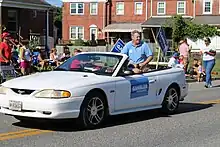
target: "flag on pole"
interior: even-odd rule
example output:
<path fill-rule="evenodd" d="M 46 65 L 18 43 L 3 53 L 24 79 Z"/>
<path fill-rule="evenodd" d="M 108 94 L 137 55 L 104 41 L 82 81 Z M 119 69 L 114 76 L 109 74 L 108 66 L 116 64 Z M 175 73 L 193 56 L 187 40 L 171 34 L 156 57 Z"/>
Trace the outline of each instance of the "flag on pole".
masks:
<path fill-rule="evenodd" d="M 157 38 L 156 36 L 159 45 L 164 54 L 165 55 L 169 48 L 169 47 L 165 34 L 165 32 L 162 27 L 161 27 L 157 35 Z"/>

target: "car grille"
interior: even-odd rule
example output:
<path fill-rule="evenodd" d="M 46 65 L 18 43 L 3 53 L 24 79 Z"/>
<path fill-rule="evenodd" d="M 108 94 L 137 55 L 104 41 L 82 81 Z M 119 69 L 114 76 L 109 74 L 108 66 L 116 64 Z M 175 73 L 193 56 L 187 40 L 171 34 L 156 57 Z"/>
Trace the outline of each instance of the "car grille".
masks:
<path fill-rule="evenodd" d="M 11 90 L 18 94 L 25 95 L 29 95 L 35 91 L 36 90 L 22 89 L 11 88 Z"/>

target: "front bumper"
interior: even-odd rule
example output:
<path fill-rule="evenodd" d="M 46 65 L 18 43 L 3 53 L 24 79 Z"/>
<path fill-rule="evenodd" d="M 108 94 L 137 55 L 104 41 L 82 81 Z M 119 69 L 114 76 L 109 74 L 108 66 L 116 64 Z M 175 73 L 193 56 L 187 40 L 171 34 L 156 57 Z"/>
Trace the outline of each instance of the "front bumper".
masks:
<path fill-rule="evenodd" d="M 20 116 L 33 118 L 37 118 L 58 119 L 78 118 L 80 111 L 80 107 L 83 101 L 84 97 L 84 96 L 79 97 L 75 97 L 63 99 L 49 99 L 37 98 L 27 95 L 11 94 L 8 94 L 4 95 L 0 95 L 0 113 L 6 114 L 7 115 Z M 9 107 L 9 102 L 11 101 L 15 101 L 21 103 L 21 110 L 19 111 L 11 110 Z"/>

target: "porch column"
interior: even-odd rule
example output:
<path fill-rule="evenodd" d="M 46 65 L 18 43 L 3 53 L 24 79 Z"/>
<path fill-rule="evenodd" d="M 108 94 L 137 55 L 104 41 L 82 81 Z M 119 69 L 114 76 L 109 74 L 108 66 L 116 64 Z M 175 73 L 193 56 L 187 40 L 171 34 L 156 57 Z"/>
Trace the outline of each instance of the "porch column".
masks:
<path fill-rule="evenodd" d="M 49 10 L 50 9 L 46 10 L 46 28 L 45 41 L 45 48 L 48 49 L 48 42 L 49 38 L 48 40 L 49 36 Z"/>
<path fill-rule="evenodd" d="M 144 41 L 145 38 L 144 37 L 144 29 L 145 28 L 141 27 L 141 37 Z"/>

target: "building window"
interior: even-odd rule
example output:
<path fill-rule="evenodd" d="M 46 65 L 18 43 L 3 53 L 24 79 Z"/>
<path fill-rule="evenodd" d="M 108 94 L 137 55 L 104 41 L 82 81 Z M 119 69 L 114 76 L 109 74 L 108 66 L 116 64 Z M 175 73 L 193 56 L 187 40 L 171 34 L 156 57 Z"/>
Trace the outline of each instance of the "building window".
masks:
<path fill-rule="evenodd" d="M 71 26 L 70 29 L 70 39 L 74 40 L 77 39 L 84 39 L 84 28 L 80 26 Z"/>
<path fill-rule="evenodd" d="M 84 3 L 70 3 L 70 14 L 73 15 L 83 15 L 84 13 Z"/>
<path fill-rule="evenodd" d="M 212 4 L 211 0 L 204 0 L 203 3 L 203 14 L 212 14 Z"/>
<path fill-rule="evenodd" d="M 166 9 L 166 3 L 164 2 L 158 2 L 157 5 L 157 14 L 160 14 L 158 15 L 163 14 L 164 16 Z"/>
<path fill-rule="evenodd" d="M 18 24 L 17 21 L 18 23 L 17 18 L 17 11 L 15 10 L 8 10 L 8 18 L 7 27 L 5 28 L 7 28 L 9 32 L 14 33 L 16 33 L 18 28 Z"/>
<path fill-rule="evenodd" d="M 143 11 L 143 2 L 135 2 L 135 14 L 138 15 L 142 15 Z"/>
<path fill-rule="evenodd" d="M 93 15 L 97 15 L 98 13 L 98 3 L 90 3 L 90 14 Z"/>
<path fill-rule="evenodd" d="M 186 2 L 184 1 L 177 1 L 177 14 L 183 14 L 187 13 L 185 12 L 186 8 Z"/>
<path fill-rule="evenodd" d="M 116 15 L 124 15 L 124 2 L 117 2 L 116 5 Z"/>

